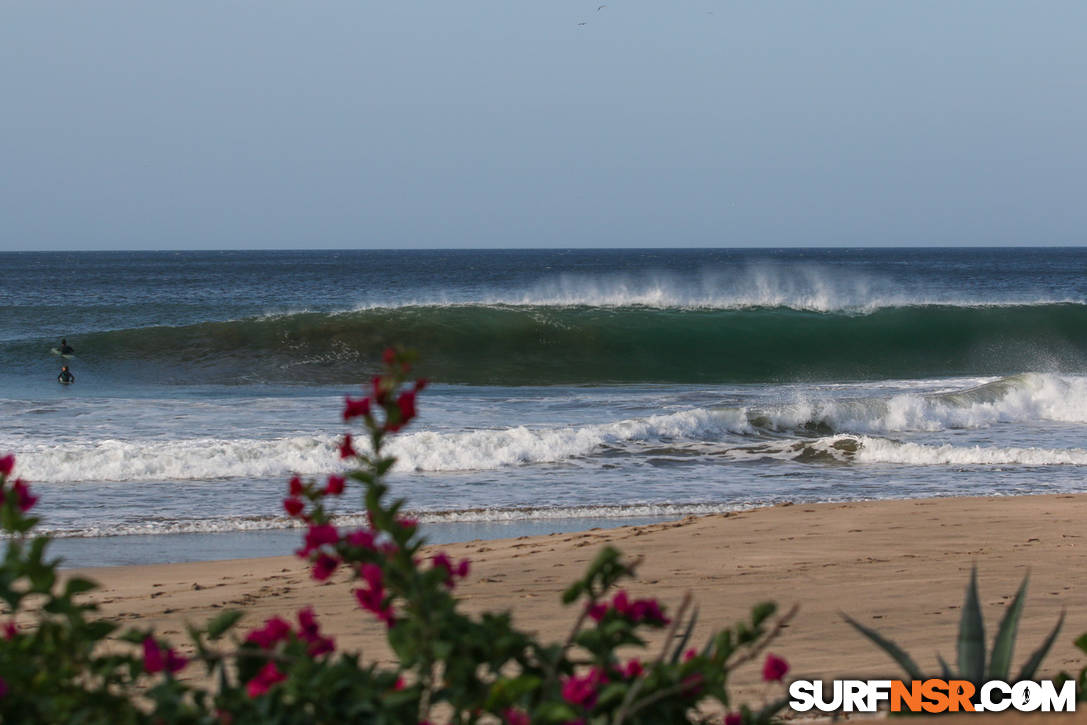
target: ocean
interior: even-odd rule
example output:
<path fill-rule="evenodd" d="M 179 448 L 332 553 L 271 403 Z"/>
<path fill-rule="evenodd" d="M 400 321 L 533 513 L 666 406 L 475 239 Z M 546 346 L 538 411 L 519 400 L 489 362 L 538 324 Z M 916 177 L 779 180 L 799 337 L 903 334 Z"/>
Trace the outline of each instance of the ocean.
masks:
<path fill-rule="evenodd" d="M 435 541 L 571 530 L 773 504 L 932 496 L 1008 495 L 1087 491 L 1087 250 L 1074 248 L 724 249 L 0 253 L 0 452 L 13 452 L 41 500 L 36 510 L 69 566 L 142 563 L 288 553 L 300 538 L 281 509 L 287 478 L 336 472 L 343 395 L 360 395 L 387 345 L 401 343 L 420 352 L 419 373 L 433 381 L 420 398 L 420 418 L 395 440 L 393 486 Z M 344 524 L 361 521 L 358 496 L 346 496 L 338 509 Z M 58 386 L 55 377 L 65 362 L 77 377 L 74 385 Z M 63 337 L 76 349 L 69 361 L 52 352 Z"/>

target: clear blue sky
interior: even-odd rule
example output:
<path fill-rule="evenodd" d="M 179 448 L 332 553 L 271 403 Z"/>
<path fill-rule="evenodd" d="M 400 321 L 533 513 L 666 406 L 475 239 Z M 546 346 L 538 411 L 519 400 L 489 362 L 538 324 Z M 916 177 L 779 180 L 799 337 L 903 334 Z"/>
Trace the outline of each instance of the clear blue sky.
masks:
<path fill-rule="evenodd" d="M 777 2 L 706 0 L 232 0 L 201 2 L 12 0 L 0 16 L 0 249 L 320 248 L 624 246 L 754 246 L 852 244 L 1081 244 L 1087 242 L 1087 2 L 982 0 Z"/>

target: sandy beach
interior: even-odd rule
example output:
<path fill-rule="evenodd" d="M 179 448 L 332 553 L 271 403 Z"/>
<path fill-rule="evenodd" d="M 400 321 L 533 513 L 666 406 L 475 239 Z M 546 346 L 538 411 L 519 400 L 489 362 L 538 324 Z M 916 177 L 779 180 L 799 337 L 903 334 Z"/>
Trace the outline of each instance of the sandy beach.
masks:
<path fill-rule="evenodd" d="M 600 546 L 613 543 L 628 555 L 645 557 L 631 590 L 639 596 L 657 596 L 674 608 L 686 591 L 692 592 L 701 612 L 698 636 L 741 617 L 752 603 L 773 598 L 784 608 L 799 603 L 799 613 L 771 649 L 792 663 L 791 678 L 898 675 L 893 663 L 841 620 L 843 611 L 902 644 L 924 668 L 937 669 L 936 652 L 953 661 L 960 607 L 971 564 L 977 563 L 983 608 L 990 638 L 1005 606 L 1028 570 L 1032 578 L 1016 651 L 1016 665 L 1037 647 L 1064 609 L 1066 624 L 1043 668 L 1045 676 L 1081 668 L 1085 661 L 1071 643 L 1087 626 L 1087 494 L 1043 496 L 909 500 L 781 506 L 649 525 L 496 541 L 477 541 L 441 547 L 452 555 L 472 559 L 472 575 L 458 588 L 468 610 L 513 609 L 516 623 L 551 640 L 564 637 L 575 616 L 559 604 L 559 592 L 581 572 Z M 362 651 L 367 659 L 387 659 L 382 628 L 357 608 L 343 576 L 322 584 L 313 581 L 300 561 L 289 556 L 213 562 L 78 570 L 104 585 L 95 597 L 105 615 L 126 624 L 149 625 L 181 642 L 186 621 L 200 622 L 225 608 L 245 608 L 251 627 L 276 614 L 288 616 L 304 605 L 313 603 L 325 629 L 336 637 L 338 647 Z M 755 698 L 764 691 L 753 669 L 738 674 L 736 683 Z"/>

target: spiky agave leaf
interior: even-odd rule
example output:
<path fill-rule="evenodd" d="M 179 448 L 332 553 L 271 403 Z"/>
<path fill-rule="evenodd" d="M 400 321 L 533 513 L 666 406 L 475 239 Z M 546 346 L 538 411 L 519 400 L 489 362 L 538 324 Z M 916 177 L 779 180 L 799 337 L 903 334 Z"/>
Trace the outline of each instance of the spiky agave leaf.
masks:
<path fill-rule="evenodd" d="M 925 679 L 922 675 L 920 669 L 910 656 L 894 642 L 884 637 L 874 630 L 861 624 L 842 612 L 843 619 L 891 656 L 903 669 L 912 680 L 921 680 Z"/>
<path fill-rule="evenodd" d="M 991 654 L 988 674 L 986 679 L 993 680 L 1007 681 L 1016 640 L 1019 621 L 1023 610 L 1029 577 L 1029 573 L 1023 580 L 1014 598 L 1005 613 L 1000 623 Z"/>
<path fill-rule="evenodd" d="M 1063 609 L 1056 625 L 1042 644 L 1030 657 L 1023 667 L 1019 674 L 1017 681 L 1028 680 L 1033 679 L 1036 670 L 1048 652 L 1056 638 L 1063 624 L 1065 616 Z"/>
<path fill-rule="evenodd" d="M 967 588 L 961 616 L 957 644 L 957 662 L 959 674 L 969 681 L 976 683 L 983 681 L 985 673 L 985 647 L 984 626 L 977 589 L 976 566 L 971 568 L 971 577 Z"/>
<path fill-rule="evenodd" d="M 941 678 L 945 680 L 957 679 L 952 672 L 948 664 L 941 655 L 937 654 L 936 656 L 941 667 Z"/>

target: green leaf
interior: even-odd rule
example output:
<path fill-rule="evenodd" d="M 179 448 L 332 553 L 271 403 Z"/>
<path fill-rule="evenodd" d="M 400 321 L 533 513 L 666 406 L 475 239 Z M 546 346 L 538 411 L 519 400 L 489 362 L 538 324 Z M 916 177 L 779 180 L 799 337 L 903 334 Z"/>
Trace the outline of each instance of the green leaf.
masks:
<path fill-rule="evenodd" d="M 1002 618 L 993 646 L 987 679 L 1007 681 L 1018 629 L 1018 625 L 1025 602 L 1025 595 L 1029 578 L 1029 574 L 1023 580 L 1013 600 Z"/>
<path fill-rule="evenodd" d="M 985 674 L 985 649 L 984 626 L 977 589 L 976 567 L 972 567 L 970 581 L 967 588 L 961 616 L 957 644 L 957 662 L 960 675 L 970 682 L 979 683 L 983 681 Z"/>
<path fill-rule="evenodd" d="M 565 605 L 569 605 L 578 599 L 584 590 L 585 586 L 584 582 L 580 581 L 574 583 L 565 590 L 562 595 L 562 603 Z"/>
<path fill-rule="evenodd" d="M 678 663 L 681 655 L 691 636 L 698 617 L 698 610 L 696 606 L 689 620 L 688 624 L 673 653 L 671 659 L 672 664 Z"/>
<path fill-rule="evenodd" d="M 918 680 L 925 679 L 919 668 L 909 655 L 894 642 L 884 637 L 874 630 L 855 621 L 847 615 L 842 614 L 843 618 L 851 625 L 875 644 L 889 654 L 903 669 L 911 679 Z"/>
<path fill-rule="evenodd" d="M 1065 612 L 1063 610 L 1054 628 L 1042 644 L 1030 657 L 1018 676 L 1017 681 L 1033 679 L 1035 672 L 1047 654 L 1062 627 L 1065 616 Z"/>
<path fill-rule="evenodd" d="M 72 596 L 93 590 L 98 588 L 98 584 L 91 580 L 80 577 L 73 577 L 67 580 L 65 587 L 65 592 L 66 596 Z"/>
<path fill-rule="evenodd" d="M 218 615 L 208 622 L 207 629 L 208 637 L 212 640 L 216 640 L 235 625 L 244 616 L 244 612 L 239 610 L 226 610 Z"/>
<path fill-rule="evenodd" d="M 1085 633 L 1074 641 L 1074 645 L 1078 648 L 1085 653 L 1087 653 L 1087 633 Z"/>
<path fill-rule="evenodd" d="M 752 609 L 752 622 L 756 627 L 760 625 L 775 613 L 777 609 L 776 603 L 772 601 L 757 603 Z"/>
<path fill-rule="evenodd" d="M 950 667 L 941 655 L 937 654 L 937 658 L 941 668 L 941 677 L 946 680 L 955 679 Z"/>

